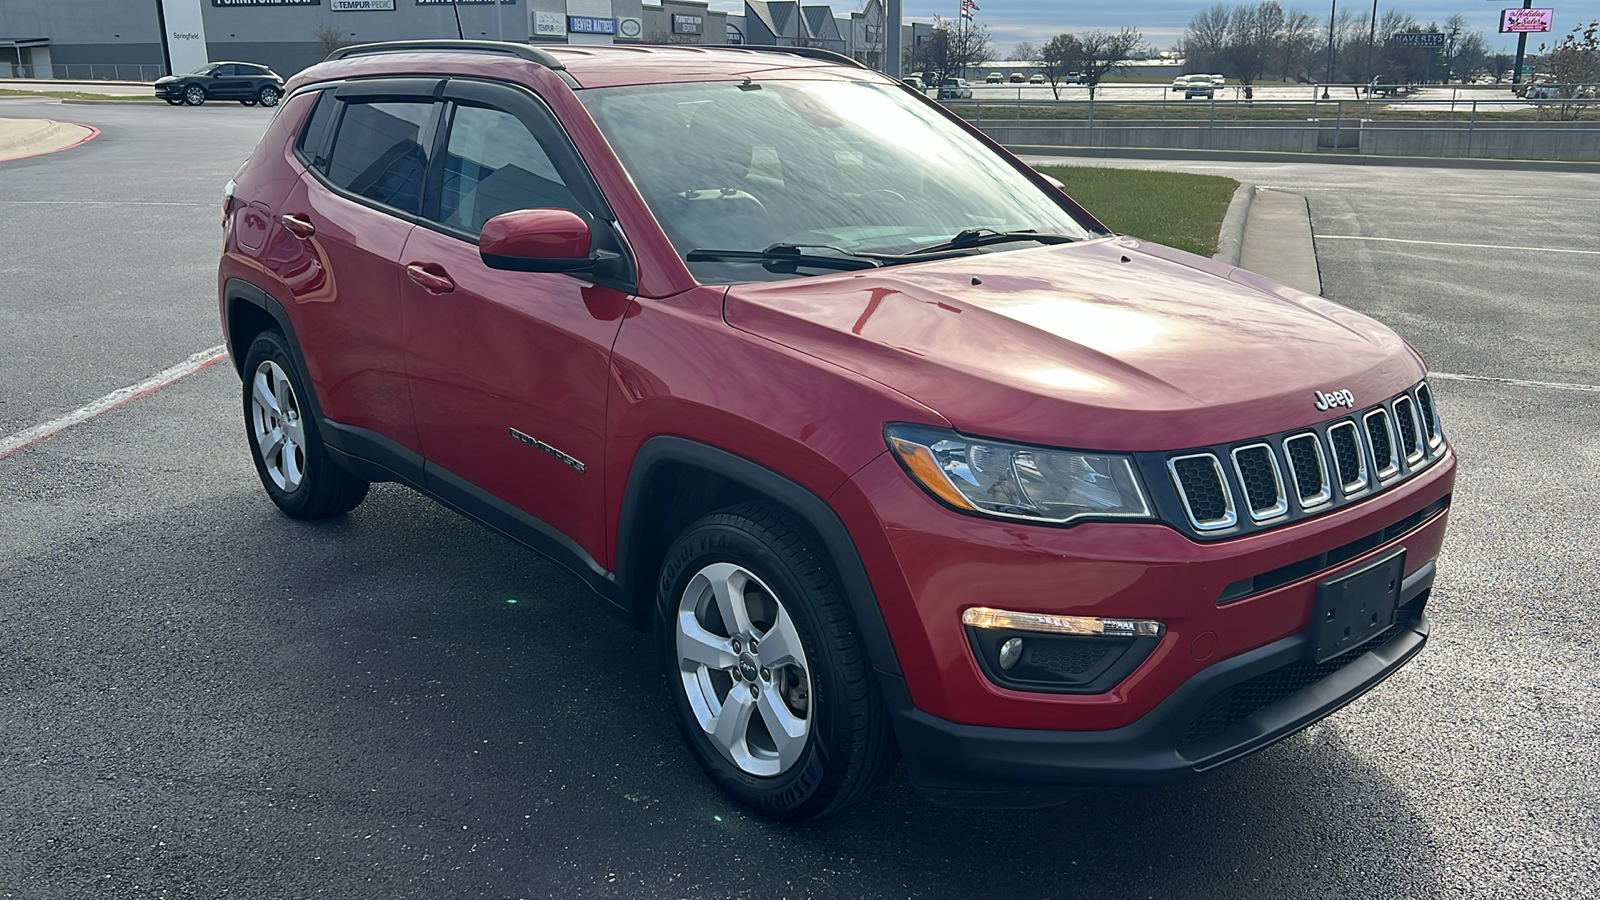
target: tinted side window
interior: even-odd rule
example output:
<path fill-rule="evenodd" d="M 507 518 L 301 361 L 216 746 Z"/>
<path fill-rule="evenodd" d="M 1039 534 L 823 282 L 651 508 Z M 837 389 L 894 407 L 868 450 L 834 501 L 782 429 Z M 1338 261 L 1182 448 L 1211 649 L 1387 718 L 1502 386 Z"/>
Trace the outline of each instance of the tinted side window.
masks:
<path fill-rule="evenodd" d="M 297 146 L 300 157 L 307 165 L 325 173 L 327 169 L 327 138 L 337 111 L 338 102 L 334 98 L 331 91 L 324 91 L 318 97 L 312 110 L 303 123 Z"/>
<path fill-rule="evenodd" d="M 488 219 L 506 212 L 527 208 L 565 208 L 589 218 L 559 175 L 539 141 L 518 118 L 501 110 L 461 105 L 454 114 L 445 154 L 439 218 L 441 223 L 476 235 Z"/>
<path fill-rule="evenodd" d="M 422 191 L 428 156 L 422 144 L 423 132 L 433 104 L 425 102 L 346 103 L 325 172 L 333 183 L 353 193 L 413 214 L 420 212 Z"/>
<path fill-rule="evenodd" d="M 231 76 L 236 74 L 236 66 L 229 64 L 216 67 L 211 73 L 214 76 Z"/>

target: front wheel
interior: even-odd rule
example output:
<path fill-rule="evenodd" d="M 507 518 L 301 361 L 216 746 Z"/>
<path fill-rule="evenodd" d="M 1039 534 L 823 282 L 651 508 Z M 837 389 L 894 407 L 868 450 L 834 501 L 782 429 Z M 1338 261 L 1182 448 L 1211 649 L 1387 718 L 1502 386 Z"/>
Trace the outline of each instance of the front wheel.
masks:
<path fill-rule="evenodd" d="M 184 102 L 191 106 L 200 106 L 206 101 L 206 96 L 205 89 L 198 85 L 191 85 L 184 91 Z"/>
<path fill-rule="evenodd" d="M 261 333 L 251 344 L 244 365 L 243 403 L 247 436 L 258 475 L 271 500 L 285 513 L 297 519 L 318 519 L 344 513 L 358 505 L 365 497 L 370 485 L 337 467 L 321 440 L 316 420 L 304 398 L 309 397 L 281 332 L 272 330 Z"/>
<path fill-rule="evenodd" d="M 871 680 L 871 668 L 854 630 L 844 595 L 814 539 L 790 517 L 764 504 L 747 503 L 703 517 L 688 528 L 669 549 L 658 584 L 657 637 L 665 683 L 684 737 L 697 761 L 717 785 L 739 803 L 770 819 L 792 822 L 816 818 L 858 800 L 881 780 L 895 756 L 886 711 Z"/>

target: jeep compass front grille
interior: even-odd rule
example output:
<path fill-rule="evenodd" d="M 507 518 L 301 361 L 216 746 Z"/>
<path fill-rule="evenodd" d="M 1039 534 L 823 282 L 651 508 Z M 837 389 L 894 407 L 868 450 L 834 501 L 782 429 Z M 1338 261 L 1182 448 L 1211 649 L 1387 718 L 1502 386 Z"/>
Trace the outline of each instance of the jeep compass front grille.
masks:
<path fill-rule="evenodd" d="M 1428 386 L 1424 383 L 1393 398 L 1312 427 L 1215 447 L 1201 448 L 1161 457 L 1182 508 L 1168 520 L 1181 522 L 1202 538 L 1222 537 L 1273 526 L 1336 508 L 1397 484 L 1422 470 L 1445 452 Z"/>

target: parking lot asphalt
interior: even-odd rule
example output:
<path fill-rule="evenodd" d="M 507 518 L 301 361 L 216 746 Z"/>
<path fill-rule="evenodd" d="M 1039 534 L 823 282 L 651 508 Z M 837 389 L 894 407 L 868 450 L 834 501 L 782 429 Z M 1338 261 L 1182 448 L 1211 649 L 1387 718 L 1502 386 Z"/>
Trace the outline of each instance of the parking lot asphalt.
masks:
<path fill-rule="evenodd" d="M 655 676 L 650 643 L 560 568 L 404 489 L 384 484 L 350 515 L 310 526 L 281 517 L 260 490 L 244 447 L 237 376 L 225 362 L 0 458 L 0 771 L 0 898 L 285 897 L 1185 897 L 1588 897 L 1600 880 L 1599 603 L 1600 349 L 1600 203 L 1590 176 L 1334 166 L 1147 164 L 1237 177 L 1307 196 L 1325 293 L 1398 327 L 1430 360 L 1446 431 L 1462 456 L 1459 486 L 1433 600 L 1434 638 L 1417 660 L 1352 707 L 1265 752 L 1178 786 L 1090 794 L 1057 809 L 1023 812 L 950 811 L 926 805 L 898 777 L 860 806 L 820 823 L 786 828 L 747 816 L 721 798 L 681 747 Z M 64 108 L 29 100 L 0 102 L 0 114 L 77 120 L 101 129 L 101 138 L 71 151 L 0 165 L 0 441 L 219 344 L 214 282 L 221 187 L 268 121 L 262 109 Z"/>

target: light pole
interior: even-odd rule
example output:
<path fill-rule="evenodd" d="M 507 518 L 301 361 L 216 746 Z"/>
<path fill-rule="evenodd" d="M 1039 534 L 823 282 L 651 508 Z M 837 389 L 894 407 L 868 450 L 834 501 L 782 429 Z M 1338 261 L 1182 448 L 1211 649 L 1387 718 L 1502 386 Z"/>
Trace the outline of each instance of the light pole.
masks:
<path fill-rule="evenodd" d="M 1330 12 L 1328 35 L 1327 66 L 1322 99 L 1329 99 L 1328 86 L 1333 77 L 1334 43 L 1334 27 L 1336 14 L 1337 0 L 1332 0 Z"/>
<path fill-rule="evenodd" d="M 1375 76 L 1372 70 L 1372 57 L 1375 46 L 1375 34 L 1378 0 L 1374 0 L 1371 18 L 1369 22 L 1369 41 L 1367 51 L 1366 69 L 1365 76 L 1369 86 Z"/>

